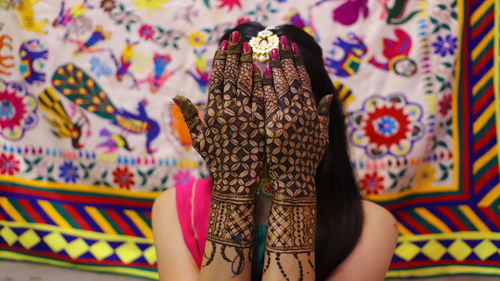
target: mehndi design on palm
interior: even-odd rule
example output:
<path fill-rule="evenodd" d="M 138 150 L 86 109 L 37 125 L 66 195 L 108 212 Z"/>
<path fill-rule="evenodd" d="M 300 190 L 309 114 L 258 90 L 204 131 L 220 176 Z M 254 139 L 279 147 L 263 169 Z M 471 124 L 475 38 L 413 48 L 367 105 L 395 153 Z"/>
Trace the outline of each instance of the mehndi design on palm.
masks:
<path fill-rule="evenodd" d="M 227 41 L 223 42 L 216 54 L 210 79 L 208 103 L 203 122 L 198 116 L 198 112 L 188 99 L 177 95 L 175 101 L 180 106 L 191 133 L 194 147 L 206 161 L 213 178 L 213 186 L 207 243 L 211 243 L 211 250 L 205 253 L 205 266 L 212 262 L 219 247 L 222 258 L 231 263 L 231 271 L 236 275 L 242 272 L 244 265 L 243 249 L 253 247 L 255 197 L 264 164 L 265 143 L 264 130 L 264 106 L 262 84 L 259 78 L 254 79 L 251 51 L 247 43 L 242 43 L 240 39 L 235 39 L 227 46 Z M 230 246 L 236 254 L 229 258 L 226 250 Z"/>

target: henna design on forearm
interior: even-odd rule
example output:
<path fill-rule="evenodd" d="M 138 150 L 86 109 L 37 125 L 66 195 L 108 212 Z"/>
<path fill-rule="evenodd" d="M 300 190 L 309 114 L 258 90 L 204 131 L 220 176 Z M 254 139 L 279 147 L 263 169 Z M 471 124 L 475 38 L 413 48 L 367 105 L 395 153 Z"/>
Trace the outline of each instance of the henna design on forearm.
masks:
<path fill-rule="evenodd" d="M 316 229 L 316 188 L 314 178 L 328 141 L 328 134 L 319 119 L 316 103 L 313 97 L 309 79 L 301 58 L 290 51 L 285 38 L 285 43 L 282 42 L 280 50 L 273 50 L 270 71 L 268 68 L 264 82 L 264 90 L 266 94 L 266 162 L 269 168 L 269 175 L 274 191 L 271 212 L 269 218 L 266 245 L 266 253 L 269 264 L 275 264 L 285 280 L 290 280 L 291 276 L 295 276 L 300 280 L 304 280 L 305 275 L 314 276 L 314 265 L 310 257 L 314 253 Z M 284 259 L 288 260 L 286 264 L 282 263 Z M 289 264 L 295 259 L 295 265 Z M 268 264 L 264 270 L 270 269 Z M 294 274 L 289 269 L 296 270 Z M 273 256 L 273 263 L 269 262 Z"/>
<path fill-rule="evenodd" d="M 191 103 L 185 98 L 176 97 L 190 130 L 194 147 L 206 161 L 213 179 L 213 185 L 207 237 L 203 267 L 210 266 L 217 257 L 230 264 L 230 269 L 234 276 L 241 274 L 245 268 L 245 259 L 251 261 L 254 233 L 255 196 L 264 165 L 265 142 L 264 129 L 264 107 L 262 86 L 258 79 L 253 79 L 252 54 L 247 43 L 239 39 L 230 42 L 226 52 L 224 47 L 216 53 L 209 84 L 209 98 L 204 123 L 198 118 L 197 111 L 192 109 Z M 248 257 L 243 256 L 248 252 Z"/>

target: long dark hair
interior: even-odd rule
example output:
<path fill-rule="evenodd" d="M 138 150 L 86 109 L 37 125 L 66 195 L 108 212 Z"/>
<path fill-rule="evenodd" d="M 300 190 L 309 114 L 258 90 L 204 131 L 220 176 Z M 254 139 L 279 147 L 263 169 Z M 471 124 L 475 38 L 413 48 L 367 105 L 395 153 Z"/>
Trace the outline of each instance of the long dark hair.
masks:
<path fill-rule="evenodd" d="M 363 223 L 362 199 L 356 182 L 349 158 L 344 115 L 338 96 L 334 94 L 330 109 L 329 134 L 329 144 L 326 150 L 316 175 L 317 195 L 317 224 L 315 253 L 316 259 L 316 280 L 326 280 L 343 260 L 349 255 L 355 246 L 360 236 Z M 295 25 L 286 24 L 275 27 L 271 30 L 279 36 L 285 35 L 290 43 L 296 43 L 298 46 L 311 80 L 313 91 L 317 102 L 327 94 L 335 93 L 335 89 L 324 66 L 321 46 L 317 44 L 313 37 Z M 228 40 L 230 33 L 234 31 L 239 31 L 244 41 L 248 41 L 266 27 L 256 22 L 248 22 L 239 25 L 225 33 L 220 40 Z"/>

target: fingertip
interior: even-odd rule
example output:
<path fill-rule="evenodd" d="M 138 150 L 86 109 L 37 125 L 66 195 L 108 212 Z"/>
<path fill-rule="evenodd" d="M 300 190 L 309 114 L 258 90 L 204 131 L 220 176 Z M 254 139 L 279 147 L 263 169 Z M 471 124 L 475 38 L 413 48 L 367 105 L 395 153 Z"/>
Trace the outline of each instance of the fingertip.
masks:
<path fill-rule="evenodd" d="M 272 69 L 271 66 L 267 65 L 264 71 L 263 77 L 262 80 L 262 84 L 265 86 L 269 85 L 273 85 L 272 73 Z"/>
<path fill-rule="evenodd" d="M 253 73 L 256 74 L 256 73 L 260 73 L 255 63 L 252 64 L 253 69 Z"/>
<path fill-rule="evenodd" d="M 178 95 L 173 99 L 177 106 L 179 106 L 182 113 L 186 121 L 189 121 L 194 118 L 198 114 L 197 109 L 188 98 L 185 97 L 180 95 Z"/>
<path fill-rule="evenodd" d="M 238 31 L 233 31 L 231 34 L 231 42 L 234 44 L 236 44 L 239 40 L 240 35 Z"/>
<path fill-rule="evenodd" d="M 220 45 L 220 48 L 218 48 L 222 51 L 226 51 L 228 48 L 228 44 L 229 44 L 228 40 L 223 40 Z"/>
<path fill-rule="evenodd" d="M 298 56 L 299 54 L 299 50 L 297 44 L 293 43 L 291 45 L 292 53 L 294 56 Z"/>
<path fill-rule="evenodd" d="M 254 84 L 257 84 L 262 82 L 263 78 L 259 69 L 255 63 L 253 63 L 253 76 Z"/>
<path fill-rule="evenodd" d="M 272 60 L 278 60 L 279 58 L 279 53 L 277 48 L 273 48 L 271 52 L 271 56 Z"/>
<path fill-rule="evenodd" d="M 179 104 L 178 100 L 174 97 L 173 99 L 172 97 L 173 102 L 178 106 L 179 106 Z"/>
<path fill-rule="evenodd" d="M 267 65 L 265 70 L 265 74 L 264 74 L 266 78 L 272 78 L 272 70 L 270 65 Z"/>
<path fill-rule="evenodd" d="M 248 54 L 250 51 L 250 46 L 248 42 L 243 42 L 242 45 L 242 50 L 244 54 Z"/>
<path fill-rule="evenodd" d="M 280 46 L 282 50 L 288 50 L 289 48 L 288 40 L 286 36 L 282 35 L 280 38 Z"/>

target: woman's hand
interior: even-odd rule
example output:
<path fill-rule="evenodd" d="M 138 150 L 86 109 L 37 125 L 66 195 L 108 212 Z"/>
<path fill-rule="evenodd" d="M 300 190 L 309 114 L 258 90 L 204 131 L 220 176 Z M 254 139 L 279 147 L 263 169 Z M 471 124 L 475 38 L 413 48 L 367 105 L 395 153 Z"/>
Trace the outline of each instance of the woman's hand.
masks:
<path fill-rule="evenodd" d="M 264 163 L 264 110 L 262 86 L 253 89 L 253 75 L 252 54 L 249 45 L 238 40 L 230 43 L 223 41 L 215 56 L 209 86 L 208 103 L 205 114 L 204 122 L 199 118 L 197 108 L 186 98 L 178 95 L 174 100 L 179 105 L 189 127 L 194 147 L 205 160 L 214 179 L 214 186 L 222 188 L 217 193 L 246 195 L 253 195 L 259 182 Z"/>
<path fill-rule="evenodd" d="M 281 38 L 279 54 L 277 48 L 272 51 L 271 67 L 267 68 L 263 80 L 265 96 L 266 116 L 266 163 L 269 170 L 269 178 L 274 190 L 266 244 L 266 256 L 264 280 L 273 280 L 277 278 L 288 280 L 314 280 L 314 252 L 316 229 L 316 194 L 315 179 L 316 171 L 328 143 L 328 135 L 325 120 L 320 121 L 316 104 L 312 93 L 311 84 L 296 45 L 292 45 L 293 53 L 285 37 Z M 275 260 L 270 262 L 273 255 Z"/>
<path fill-rule="evenodd" d="M 261 79 L 253 79 L 252 53 L 248 43 L 242 43 L 237 32 L 232 33 L 230 43 L 223 41 L 215 56 L 212 72 L 210 77 L 208 103 L 203 123 L 198 116 L 198 112 L 188 99 L 177 95 L 175 99 L 181 110 L 189 127 L 194 147 L 206 161 L 213 178 L 213 188 L 204 264 L 201 275 L 212 276 L 204 280 L 223 280 L 226 272 L 247 277 L 240 277 L 246 279 L 250 273 L 250 250 L 253 246 L 254 216 L 256 191 L 261 178 L 265 156 L 264 118 L 265 114 Z M 230 268 L 223 266 L 224 262 L 229 262 Z M 248 266 L 244 265 L 248 259 Z"/>

